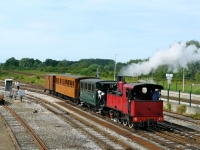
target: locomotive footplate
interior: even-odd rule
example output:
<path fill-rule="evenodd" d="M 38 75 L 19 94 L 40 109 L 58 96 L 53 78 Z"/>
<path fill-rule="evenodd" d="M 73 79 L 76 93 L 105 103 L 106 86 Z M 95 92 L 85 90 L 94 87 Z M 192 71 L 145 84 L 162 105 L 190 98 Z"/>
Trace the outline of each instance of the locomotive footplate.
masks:
<path fill-rule="evenodd" d="M 154 123 L 154 119 L 147 119 L 147 124 L 149 125 Z"/>

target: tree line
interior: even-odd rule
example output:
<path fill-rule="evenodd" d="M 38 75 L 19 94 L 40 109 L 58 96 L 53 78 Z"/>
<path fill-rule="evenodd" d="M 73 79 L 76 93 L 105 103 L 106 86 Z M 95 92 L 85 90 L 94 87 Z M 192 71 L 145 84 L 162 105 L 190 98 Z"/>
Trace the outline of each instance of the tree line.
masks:
<path fill-rule="evenodd" d="M 111 59 L 82 59 L 78 61 L 70 61 L 65 59 L 60 61 L 51 59 L 47 59 L 43 62 L 37 59 L 29 58 L 23 58 L 20 60 L 18 60 L 13 57 L 12 57 L 8 59 L 7 59 L 5 63 L 0 63 L 0 68 L 6 70 L 38 70 L 46 72 L 59 73 L 67 73 L 84 75 L 89 76 L 95 76 L 98 72 L 100 76 L 100 77 L 111 78 L 115 75 L 114 74 L 115 61 Z M 186 81 L 187 80 L 196 81 L 198 84 L 200 81 L 200 60 L 198 61 L 191 62 L 187 64 L 187 68 L 184 68 L 184 73 Z M 137 77 L 138 79 L 142 78 L 146 78 L 150 76 L 155 80 L 166 80 L 166 73 L 171 73 L 173 72 L 169 72 L 169 67 L 167 63 L 166 65 L 162 65 L 157 68 L 157 69 L 150 72 L 146 75 L 141 75 Z M 116 73 L 118 73 L 122 67 L 126 66 L 133 63 L 138 64 L 149 60 L 149 58 L 145 59 L 134 59 L 129 61 L 125 63 L 117 62 L 116 67 Z M 176 81 L 182 80 L 183 72 L 183 68 L 179 68 L 177 72 L 172 74 L 174 74 L 173 80 L 178 80 Z M 193 40 L 186 42 L 186 46 L 192 45 L 192 44 L 196 45 L 197 48 L 200 48 L 200 43 L 197 41 Z"/>

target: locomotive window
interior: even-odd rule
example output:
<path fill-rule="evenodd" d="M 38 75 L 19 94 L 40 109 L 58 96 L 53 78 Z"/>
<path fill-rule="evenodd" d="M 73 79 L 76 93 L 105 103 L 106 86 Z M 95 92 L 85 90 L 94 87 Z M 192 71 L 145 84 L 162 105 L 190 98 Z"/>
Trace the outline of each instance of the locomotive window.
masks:
<path fill-rule="evenodd" d="M 92 90 L 91 85 L 92 84 L 88 84 L 88 91 L 91 91 Z"/>
<path fill-rule="evenodd" d="M 81 83 L 81 89 L 83 89 L 83 83 Z"/>
<path fill-rule="evenodd" d="M 147 93 L 147 89 L 148 88 L 144 87 L 143 86 L 142 91 L 144 94 Z"/>
<path fill-rule="evenodd" d="M 84 90 L 87 90 L 87 83 L 85 83 L 84 86 Z"/>

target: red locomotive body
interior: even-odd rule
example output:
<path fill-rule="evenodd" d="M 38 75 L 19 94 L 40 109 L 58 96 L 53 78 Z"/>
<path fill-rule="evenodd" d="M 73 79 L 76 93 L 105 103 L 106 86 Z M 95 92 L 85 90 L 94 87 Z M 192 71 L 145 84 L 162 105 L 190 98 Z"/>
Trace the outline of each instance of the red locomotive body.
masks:
<path fill-rule="evenodd" d="M 154 91 L 163 89 L 163 87 L 159 85 L 152 84 L 138 83 L 122 84 L 119 85 L 124 87 L 123 88 L 119 90 L 123 92 L 109 93 L 107 95 L 107 105 L 106 105 L 110 110 L 110 115 L 112 119 L 115 119 L 119 121 L 121 120 L 122 121 L 124 125 L 128 125 L 131 127 L 135 126 L 133 125 L 140 126 L 147 126 L 151 124 L 164 121 L 163 114 L 163 101 L 161 100 L 152 100 L 152 96 Z"/>

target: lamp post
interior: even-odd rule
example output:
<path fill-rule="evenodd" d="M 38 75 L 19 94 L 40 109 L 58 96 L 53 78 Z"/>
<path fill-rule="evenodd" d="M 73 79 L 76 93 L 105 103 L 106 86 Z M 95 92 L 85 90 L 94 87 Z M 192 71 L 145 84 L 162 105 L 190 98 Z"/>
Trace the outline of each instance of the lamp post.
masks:
<path fill-rule="evenodd" d="M 184 92 L 184 67 L 183 70 L 183 83 L 182 92 Z"/>
<path fill-rule="evenodd" d="M 116 56 L 120 54 L 115 54 L 115 60 L 114 73 L 114 82 L 115 80 L 116 68 Z"/>
<path fill-rule="evenodd" d="M 173 77 L 173 74 L 166 74 L 166 77 L 168 81 L 168 93 L 167 100 L 169 103 L 169 93 L 171 81 Z"/>

